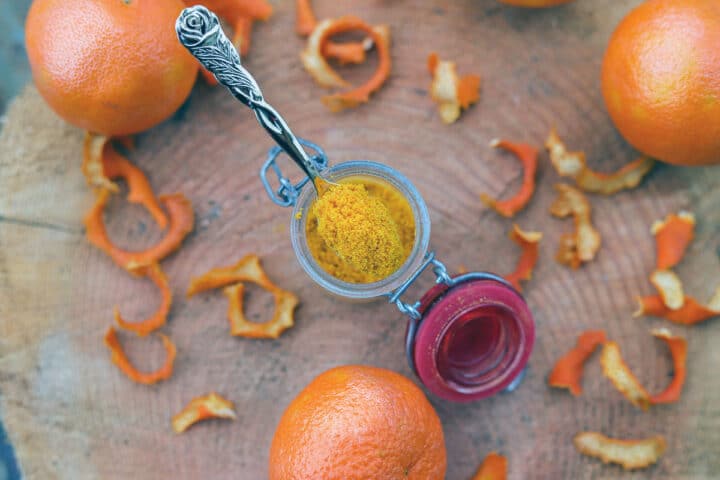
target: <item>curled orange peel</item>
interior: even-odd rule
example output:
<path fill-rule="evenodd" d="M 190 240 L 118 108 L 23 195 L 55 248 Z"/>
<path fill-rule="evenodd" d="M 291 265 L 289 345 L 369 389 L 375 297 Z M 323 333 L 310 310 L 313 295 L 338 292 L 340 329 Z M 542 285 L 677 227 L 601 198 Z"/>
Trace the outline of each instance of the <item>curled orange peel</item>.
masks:
<path fill-rule="evenodd" d="M 574 444 L 581 453 L 601 460 L 605 463 L 612 463 L 620 465 L 627 470 L 644 468 L 656 463 L 665 451 L 666 445 L 664 438 L 659 436 L 636 440 L 623 440 L 611 438 L 596 432 L 581 432 L 574 437 Z"/>
<path fill-rule="evenodd" d="M 479 93 L 481 81 L 480 75 L 466 75 L 462 77 L 458 76 L 455 62 L 440 60 L 438 54 L 434 52 L 428 56 L 427 65 L 432 78 L 430 89 L 431 98 L 438 104 L 438 110 L 442 121 L 447 124 L 454 123 L 459 118 L 462 111 L 478 101 L 480 97 Z"/>
<path fill-rule="evenodd" d="M 292 293 L 275 287 L 269 291 L 274 296 L 275 304 L 273 317 L 269 320 L 261 323 L 249 321 L 244 314 L 243 307 L 244 286 L 241 282 L 224 288 L 223 292 L 228 300 L 228 317 L 231 329 L 231 335 L 252 338 L 276 339 L 286 330 L 294 326 L 294 311 L 299 302 L 297 297 Z"/>
<path fill-rule="evenodd" d="M 619 347 L 616 342 L 609 341 L 604 344 L 602 351 L 600 360 L 604 374 L 627 399 L 634 405 L 644 410 L 648 409 L 652 402 L 649 394 L 639 382 L 622 358 Z"/>
<path fill-rule="evenodd" d="M 214 392 L 212 392 L 206 395 L 197 397 L 193 399 L 177 414 L 173 416 L 171 422 L 174 432 L 179 434 L 185 431 L 194 424 L 203 420 L 214 418 L 223 419 L 236 419 L 236 415 L 233 403 Z"/>
<path fill-rule="evenodd" d="M 506 457 L 495 452 L 490 452 L 485 458 L 474 475 L 471 480 L 506 480 L 507 476 L 507 459 Z"/>
<path fill-rule="evenodd" d="M 336 43 L 326 39 L 320 46 L 323 57 L 336 59 L 342 64 L 359 64 L 364 62 L 366 57 L 366 51 L 372 48 L 372 39 L 369 38 L 362 42 Z M 316 18 L 309 0 L 296 0 L 296 32 L 302 36 L 310 36 L 318 24 Z"/>
<path fill-rule="evenodd" d="M 185 237 L 193 229 L 194 217 L 192 207 L 188 199 L 182 194 L 178 193 L 159 197 L 160 202 L 168 212 L 169 218 L 169 226 L 163 238 L 155 245 L 145 250 L 139 251 L 127 251 L 118 247 L 112 242 L 107 233 L 103 219 L 103 211 L 109 199 L 110 192 L 102 189 L 97 196 L 95 204 L 84 218 L 87 239 L 90 243 L 110 256 L 115 263 L 129 271 L 135 273 L 138 269 L 160 261 L 179 247 Z"/>
<path fill-rule="evenodd" d="M 566 184 L 559 184 L 555 185 L 558 195 L 550 208 L 550 214 L 562 218 L 572 215 L 574 219 L 575 229 L 574 233 L 561 235 L 560 242 L 556 258 L 559 263 L 567 265 L 573 268 L 578 268 L 581 264 L 592 260 L 601 246 L 601 238 L 599 233 L 593 226 L 591 222 L 591 207 L 589 202 L 582 192 Z"/>
<path fill-rule="evenodd" d="M 391 59 L 389 49 L 389 30 L 386 26 L 372 27 L 357 17 L 351 16 L 346 16 L 335 19 L 322 20 L 310 35 L 306 49 L 301 54 L 301 59 L 305 68 L 322 87 L 329 88 L 349 88 L 350 84 L 341 77 L 332 69 L 323 56 L 322 47 L 329 38 L 338 33 L 359 30 L 365 33 L 373 40 L 378 52 L 379 61 L 376 71 L 366 83 L 348 91 L 324 96 L 322 102 L 333 112 L 339 112 L 346 109 L 355 107 L 368 101 L 371 94 L 378 90 L 389 77 L 391 68 Z"/>
<path fill-rule="evenodd" d="M 693 325 L 705 321 L 714 317 L 720 316 L 720 287 L 718 287 L 709 302 L 705 305 L 697 301 L 694 297 L 685 295 L 682 306 L 679 309 L 673 310 L 667 307 L 663 299 L 660 295 L 643 296 L 637 298 L 639 306 L 632 316 L 636 317 L 646 315 L 664 318 L 674 323 L 685 325 Z"/>
<path fill-rule="evenodd" d="M 636 187 L 655 164 L 654 160 L 648 157 L 642 156 L 624 166 L 612 174 L 595 172 L 587 166 L 585 152 L 568 152 L 565 145 L 553 127 L 544 145 L 549 153 L 550 159 L 558 174 L 563 177 L 569 177 L 574 179 L 579 188 L 587 192 L 609 195 L 625 189 L 630 189 Z"/>
<path fill-rule="evenodd" d="M 176 355 L 176 347 L 168 337 L 161 333 L 157 334 L 160 338 L 166 351 L 166 358 L 164 364 L 158 369 L 152 372 L 143 372 L 138 370 L 130 361 L 127 357 L 117 337 L 116 331 L 111 325 L 107 331 L 104 338 L 104 343 L 111 353 L 111 360 L 119 369 L 123 373 L 129 378 L 137 383 L 149 385 L 167 379 L 172 375 L 174 362 Z"/>
<path fill-rule="evenodd" d="M 656 246 L 656 268 L 660 270 L 668 269 L 677 265 L 683 257 L 688 246 L 692 241 L 694 237 L 695 218 L 693 213 L 682 211 L 677 214 L 670 214 L 665 219 L 654 222 L 651 228 L 651 231 L 655 238 Z"/>
<path fill-rule="evenodd" d="M 665 306 L 671 310 L 677 310 L 681 308 L 685 301 L 685 296 L 681 282 L 678 276 L 672 270 L 655 270 L 650 277 L 650 281 L 656 289 L 662 299 Z"/>
<path fill-rule="evenodd" d="M 576 346 L 558 360 L 548 378 L 548 382 L 550 386 L 560 388 L 566 388 L 575 396 L 581 395 L 582 391 L 581 381 L 584 369 L 584 364 L 596 349 L 606 341 L 606 336 L 604 331 L 598 330 L 591 330 L 583 332 L 578 338 Z"/>
<path fill-rule="evenodd" d="M 153 315 L 142 321 L 138 322 L 129 322 L 122 318 L 118 307 L 115 307 L 114 314 L 115 320 L 118 326 L 126 330 L 131 331 L 140 336 L 145 336 L 163 326 L 166 322 L 172 302 L 172 293 L 168 283 L 168 279 L 160 267 L 156 262 L 139 269 L 135 272 L 150 279 L 160 289 L 162 297 L 161 304 Z"/>
<path fill-rule="evenodd" d="M 542 232 L 524 231 L 515 223 L 509 235 L 510 239 L 520 246 L 522 252 L 517 262 L 515 270 L 511 273 L 504 276 L 507 281 L 512 284 L 514 288 L 520 292 L 522 291 L 521 281 L 529 281 L 532 277 L 532 272 L 534 267 L 537 262 L 539 254 L 539 243 L 542 238 Z"/>
<path fill-rule="evenodd" d="M 515 143 L 503 140 L 494 139 L 490 144 L 491 147 L 503 149 L 512 153 L 519 159 L 523 167 L 523 178 L 521 186 L 517 193 L 511 198 L 504 200 L 497 200 L 484 193 L 480 195 L 481 201 L 501 215 L 507 217 L 512 217 L 526 206 L 533 194 L 535 189 L 535 178 L 538 160 L 537 151 L 534 147 L 523 143 Z"/>
<path fill-rule="evenodd" d="M 269 291 L 279 288 L 273 284 L 264 271 L 261 266 L 260 259 L 257 255 L 251 254 L 245 256 L 236 263 L 230 266 L 214 268 L 202 275 L 193 278 L 186 293 L 187 298 L 204 291 L 220 288 L 235 283 L 246 281 L 253 282 Z"/>
<path fill-rule="evenodd" d="M 665 342 L 670 351 L 673 362 L 673 379 L 665 390 L 651 397 L 651 403 L 656 404 L 674 403 L 679 400 L 684 384 L 686 378 L 687 348 L 687 340 L 681 336 L 673 335 L 668 329 L 662 328 L 652 330 L 652 336 Z"/>

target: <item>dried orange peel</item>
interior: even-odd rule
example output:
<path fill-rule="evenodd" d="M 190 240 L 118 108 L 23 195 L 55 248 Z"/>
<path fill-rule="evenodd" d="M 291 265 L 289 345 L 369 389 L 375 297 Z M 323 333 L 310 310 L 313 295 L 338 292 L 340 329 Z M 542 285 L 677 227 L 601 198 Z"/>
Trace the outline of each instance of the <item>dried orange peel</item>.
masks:
<path fill-rule="evenodd" d="M 104 171 L 103 158 L 106 146 L 111 147 L 109 143 L 110 139 L 108 136 L 92 133 L 88 131 L 85 134 L 83 146 L 83 160 L 81 169 L 89 186 L 115 193 L 119 193 L 119 187 L 106 176 Z"/>
<path fill-rule="evenodd" d="M 678 276 L 672 270 L 655 270 L 650 277 L 650 281 L 656 289 L 662 299 L 664 305 L 671 310 L 677 310 L 681 308 L 685 301 L 685 296 L 681 282 Z"/>
<path fill-rule="evenodd" d="M 177 414 L 172 417 L 172 427 L 175 433 L 181 433 L 185 431 L 194 424 L 203 420 L 214 418 L 225 419 L 236 419 L 236 415 L 233 403 L 214 392 L 212 392 L 206 395 L 197 397 L 193 399 Z"/>
<path fill-rule="evenodd" d="M 438 105 L 438 111 L 443 122 L 447 124 L 453 123 L 459 118 L 462 111 L 478 101 L 480 96 L 479 92 L 482 79 L 476 75 L 466 75 L 462 78 L 458 76 L 455 62 L 440 60 L 438 54 L 433 52 L 428 56 L 427 63 L 428 69 L 433 78 L 430 88 L 430 96 Z"/>
<path fill-rule="evenodd" d="M 532 272 L 534 267 L 537 262 L 539 254 L 539 243 L 542 238 L 542 233 L 531 231 L 524 231 L 515 223 L 509 235 L 510 239 L 520 246 L 522 252 L 520 257 L 513 272 L 504 276 L 507 281 L 512 284 L 514 288 L 520 292 L 522 291 L 521 281 L 526 281 L 532 279 Z"/>
<path fill-rule="evenodd" d="M 350 84 L 341 77 L 332 69 L 323 56 L 322 49 L 327 40 L 334 35 L 342 32 L 359 30 L 365 33 L 370 37 L 377 48 L 379 60 L 378 66 L 374 74 L 365 84 L 345 92 L 324 96 L 322 101 L 332 112 L 338 112 L 348 108 L 352 108 L 368 101 L 371 94 L 379 89 L 389 77 L 391 68 L 391 59 L 389 49 L 389 28 L 385 26 L 372 27 L 357 17 L 351 16 L 346 16 L 335 19 L 322 20 L 310 35 L 306 49 L 301 54 L 301 59 L 305 68 L 322 87 L 329 88 L 349 88 Z"/>
<path fill-rule="evenodd" d="M 186 295 L 188 298 L 198 293 L 209 290 L 215 289 L 239 282 L 248 281 L 253 282 L 269 291 L 278 288 L 267 276 L 261 266 L 260 259 L 257 255 L 250 254 L 245 256 L 235 264 L 225 267 L 214 268 L 202 275 L 192 279 Z"/>
<path fill-rule="evenodd" d="M 656 463 L 665 451 L 666 444 L 662 435 L 638 440 L 623 440 L 610 438 L 596 432 L 581 432 L 575 436 L 574 441 L 576 448 L 583 454 L 600 459 L 605 463 L 612 463 L 620 465 L 627 470 L 644 468 Z"/>
<path fill-rule="evenodd" d="M 655 238 L 656 246 L 656 268 L 662 270 L 668 269 L 673 267 L 679 263 L 683 257 L 688 246 L 692 241 L 694 237 L 695 218 L 693 213 L 682 211 L 677 214 L 670 214 L 665 219 L 654 222 L 651 228 L 651 231 Z"/>
<path fill-rule="evenodd" d="M 164 363 L 158 370 L 151 372 L 143 372 L 138 370 L 130 361 L 127 357 L 117 337 L 116 331 L 111 325 L 107 331 L 104 338 L 104 342 L 106 346 L 111 352 L 111 361 L 129 378 L 137 383 L 149 385 L 167 379 L 172 375 L 174 362 L 176 355 L 176 347 L 168 337 L 161 333 L 157 334 L 160 338 L 166 351 L 166 358 Z"/>
<path fill-rule="evenodd" d="M 686 378 L 687 348 L 687 342 L 685 338 L 673 334 L 667 329 L 662 328 L 652 330 L 652 336 L 665 342 L 669 349 L 672 357 L 674 374 L 672 380 L 665 390 L 651 397 L 652 404 L 658 404 L 673 403 L 679 400 L 684 384 Z"/>
<path fill-rule="evenodd" d="M 713 296 L 707 304 L 703 305 L 691 296 L 685 296 L 683 304 L 679 309 L 673 310 L 667 307 L 663 299 L 660 295 L 655 295 L 638 297 L 639 306 L 632 316 L 636 317 L 646 315 L 660 317 L 668 320 L 674 323 L 685 325 L 693 325 L 704 321 L 714 317 L 720 316 L 720 287 L 718 287 Z"/>
<path fill-rule="evenodd" d="M 558 192 L 558 196 L 550 207 L 550 214 L 561 218 L 573 215 L 576 231 L 572 234 L 562 234 L 556 258 L 558 262 L 577 269 L 581 264 L 592 260 L 601 246 L 601 238 L 599 233 L 593 226 L 591 222 L 591 207 L 589 202 L 582 192 L 566 184 L 557 184 L 555 187 Z"/>
<path fill-rule="evenodd" d="M 553 127 L 544 145 L 549 153 L 550 159 L 558 174 L 563 177 L 569 177 L 574 179 L 579 188 L 587 192 L 609 195 L 625 189 L 630 189 L 636 187 L 655 164 L 654 160 L 648 157 L 642 156 L 631 162 L 612 174 L 599 173 L 592 170 L 587 166 L 585 152 L 568 152 L 566 147 Z"/>
<path fill-rule="evenodd" d="M 495 452 L 491 452 L 486 457 L 471 480 L 505 480 L 507 477 L 507 459 L 506 457 Z"/>
<path fill-rule="evenodd" d="M 111 193 L 106 190 L 101 190 L 97 196 L 95 204 L 85 217 L 84 222 L 86 229 L 86 235 L 89 242 L 109 255 L 116 264 L 134 273 L 139 269 L 161 260 L 178 248 L 188 233 L 192 231 L 194 222 L 194 214 L 189 200 L 181 193 L 159 196 L 160 203 L 165 207 L 169 215 L 169 227 L 165 235 L 157 244 L 143 251 L 127 251 L 118 247 L 112 242 L 107 233 L 103 219 L 103 212 Z"/>
<path fill-rule="evenodd" d="M 640 383 L 624 361 L 621 354 L 619 347 L 616 342 L 609 341 L 605 343 L 602 350 L 600 362 L 601 362 L 603 373 L 630 402 L 641 409 L 646 410 L 650 407 L 651 403 L 650 395 Z"/>
<path fill-rule="evenodd" d="M 558 360 L 548 378 L 548 382 L 550 386 L 560 388 L 566 388 L 575 396 L 581 395 L 582 391 L 581 381 L 585 363 L 595 350 L 606 341 L 606 336 L 604 331 L 598 330 L 591 330 L 582 333 L 578 338 L 576 346 L 562 357 Z"/>
<path fill-rule="evenodd" d="M 270 290 L 275 300 L 275 307 L 273 316 L 270 320 L 260 323 L 250 321 L 244 316 L 243 306 L 244 286 L 241 282 L 224 288 L 223 291 L 228 299 L 228 317 L 231 328 L 231 335 L 252 338 L 263 338 L 276 339 L 286 330 L 294 326 L 294 318 L 293 313 L 299 302 L 297 297 L 292 293 L 276 287 Z"/>
<path fill-rule="evenodd" d="M 533 194 L 535 189 L 535 177 L 537 169 L 538 157 L 537 150 L 532 146 L 522 143 L 515 143 L 504 140 L 495 139 L 491 141 L 490 146 L 496 148 L 501 148 L 514 154 L 521 162 L 523 169 L 523 178 L 521 186 L 517 193 L 512 197 L 506 200 L 497 200 L 484 193 L 480 195 L 481 201 L 501 215 L 507 217 L 512 217 L 526 206 Z"/>
<path fill-rule="evenodd" d="M 320 49 L 324 57 L 336 59 L 342 64 L 359 64 L 364 62 L 366 57 L 366 51 L 372 48 L 372 39 L 367 39 L 362 42 L 336 43 L 326 39 L 324 43 L 320 45 Z M 296 0 L 296 32 L 302 36 L 310 36 L 318 24 L 309 0 Z"/>
<path fill-rule="evenodd" d="M 172 293 L 166 276 L 160 267 L 156 262 L 142 268 L 135 272 L 150 279 L 161 290 L 162 300 L 161 304 L 153 315 L 142 321 L 138 322 L 129 322 L 122 318 L 118 307 L 115 307 L 114 314 L 115 320 L 119 327 L 135 333 L 140 336 L 145 336 L 163 326 L 166 322 L 172 302 Z"/>

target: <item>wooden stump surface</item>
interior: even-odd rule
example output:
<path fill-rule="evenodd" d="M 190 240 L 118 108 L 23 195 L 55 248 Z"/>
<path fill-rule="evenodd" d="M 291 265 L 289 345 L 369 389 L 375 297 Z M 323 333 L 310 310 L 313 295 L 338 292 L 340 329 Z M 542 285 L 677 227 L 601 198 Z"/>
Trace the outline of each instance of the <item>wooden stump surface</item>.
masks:
<path fill-rule="evenodd" d="M 412 376 L 403 354 L 405 319 L 386 303 L 354 305 L 329 297 L 307 278 L 294 258 L 289 237 L 289 211 L 270 203 L 256 175 L 271 142 L 247 109 L 221 89 L 198 84 L 186 105 L 172 119 L 140 136 L 130 158 L 147 172 L 158 193 L 183 192 L 193 201 L 197 227 L 179 252 L 162 263 L 176 296 L 166 331 L 176 343 L 179 353 L 172 379 L 151 387 L 133 384 L 113 367 L 101 339 L 117 304 L 130 320 L 152 312 L 158 299 L 152 286 L 123 272 L 85 241 L 81 219 L 94 200 L 79 171 L 83 133 L 57 119 L 30 86 L 10 107 L 0 138 L 0 411 L 27 479 L 266 478 L 269 445 L 278 419 L 289 401 L 316 375 L 333 366 L 352 363 L 382 366 Z M 553 261 L 560 233 L 571 230 L 571 222 L 550 218 L 548 211 L 558 179 L 545 153 L 541 155 L 537 191 L 528 208 L 514 219 L 523 228 L 543 231 L 540 264 L 524 292 L 537 320 L 538 338 L 527 377 L 517 392 L 462 406 L 430 397 L 443 422 L 448 450 L 448 479 L 468 479 L 487 452 L 497 450 L 509 457 L 510 479 L 613 478 L 716 479 L 720 469 L 720 325 L 716 319 L 689 329 L 656 319 L 632 319 L 635 295 L 653 292 L 647 278 L 654 264 L 654 242 L 648 230 L 652 221 L 683 208 L 698 216 L 697 236 L 678 270 L 688 293 L 707 299 L 720 280 L 717 251 L 720 228 L 720 169 L 658 166 L 638 189 L 608 197 L 591 196 L 593 215 L 604 241 L 597 260 L 574 272 Z M 506 273 L 513 268 L 519 250 L 506 238 L 512 223 L 480 204 L 480 192 L 508 196 L 519 186 L 520 164 L 511 156 L 491 149 L 487 143 L 496 136 L 541 146 L 553 123 L 572 149 L 584 149 L 595 168 L 611 172 L 637 154 L 617 135 L 605 111 L 598 82 L 602 53 L 613 27 L 639 0 L 581 0 L 564 7 L 537 12 L 505 7 L 492 0 L 440 1 L 368 0 L 349 2 L 315 1 L 320 18 L 355 13 L 372 23 L 387 23 L 392 27 L 394 68 L 391 80 L 366 106 L 336 116 L 320 104 L 321 91 L 302 68 L 298 56 L 305 43 L 294 35 L 294 2 L 278 0 L 272 20 L 255 28 L 253 49 L 246 63 L 271 101 L 299 135 L 323 145 L 333 163 L 362 158 L 386 163 L 405 173 L 425 196 L 433 222 L 432 245 L 447 266 Z M 597 356 L 587 366 L 582 397 L 546 387 L 546 377 L 555 360 L 573 345 L 582 329 L 601 328 L 620 344 L 627 361 L 650 391 L 661 391 L 670 379 L 671 363 L 665 346 L 648 333 L 660 325 L 689 338 L 689 375 L 681 402 L 643 412 L 630 405 L 601 374 Z M 252 252 L 260 254 L 272 279 L 301 298 L 295 327 L 274 342 L 230 337 L 224 296 L 218 291 L 186 300 L 183 294 L 191 277 Z M 658 465 L 633 474 L 578 455 L 571 442 L 575 432 L 592 429 L 623 438 L 665 434 L 669 449 Z M 483 75 L 482 98 L 453 126 L 443 126 L 427 93 L 430 80 L 424 63 L 431 50 L 458 62 L 460 72 Z M 236 422 L 207 422 L 178 437 L 170 429 L 170 417 L 194 396 L 215 390 L 237 403 Z M 153 244 L 161 235 L 144 211 L 117 199 L 107 211 L 111 237 L 119 244 L 135 247 Z M 132 360 L 149 369 L 163 361 L 159 341 L 122 336 Z M 271 296 L 250 286 L 249 313 L 256 320 L 269 313 Z M 371 70 L 367 66 L 343 71 L 356 80 Z"/>

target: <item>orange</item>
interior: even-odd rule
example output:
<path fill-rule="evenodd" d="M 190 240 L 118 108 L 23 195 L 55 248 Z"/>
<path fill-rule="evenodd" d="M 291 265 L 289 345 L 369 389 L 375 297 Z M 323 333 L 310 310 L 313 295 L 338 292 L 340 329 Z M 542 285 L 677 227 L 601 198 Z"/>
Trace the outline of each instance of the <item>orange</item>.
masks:
<path fill-rule="evenodd" d="M 515 6 L 537 8 L 551 7 L 571 2 L 572 0 L 498 0 L 503 3 Z"/>
<path fill-rule="evenodd" d="M 272 441 L 269 462 L 269 480 L 381 480 L 398 479 L 421 480 L 443 480 L 446 468 L 446 453 L 441 423 L 436 413 L 421 390 L 405 377 L 385 369 L 363 366 L 342 366 L 330 370 L 318 376 L 291 402 L 281 419 Z"/>
<path fill-rule="evenodd" d="M 46 101 L 62 118 L 86 130 L 111 136 L 126 135 L 146 130 L 170 116 L 188 97 L 196 76 L 198 63 L 178 41 L 174 29 L 175 21 L 184 5 L 180 0 L 34 0 L 26 21 L 26 45 L 35 84 Z"/>
<path fill-rule="evenodd" d="M 620 132 L 631 145 L 648 155 L 676 165 L 698 165 L 720 163 L 720 0 L 649 0 L 635 9 L 622 20 L 611 37 L 602 65 L 602 89 L 608 112 Z"/>

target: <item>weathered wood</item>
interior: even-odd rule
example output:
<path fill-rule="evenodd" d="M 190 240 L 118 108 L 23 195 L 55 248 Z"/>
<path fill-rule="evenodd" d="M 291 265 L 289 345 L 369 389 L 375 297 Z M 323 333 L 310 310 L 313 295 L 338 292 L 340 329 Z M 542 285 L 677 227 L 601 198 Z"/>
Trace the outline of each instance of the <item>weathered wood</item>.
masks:
<path fill-rule="evenodd" d="M 176 297 L 167 331 L 177 344 L 179 354 L 173 378 L 152 388 L 133 384 L 112 367 L 101 339 L 117 303 L 130 319 L 151 311 L 157 300 L 144 281 L 131 278 L 83 240 L 82 217 L 93 201 L 79 170 L 83 134 L 54 117 L 31 87 L 12 106 L 0 137 L 0 389 L 3 419 L 27 478 L 91 479 L 96 478 L 265 478 L 268 446 L 280 415 L 291 398 L 318 373 L 336 364 L 359 363 L 383 366 L 411 376 L 402 351 L 405 322 L 388 304 L 352 305 L 328 297 L 305 276 L 293 256 L 288 235 L 289 212 L 270 203 L 256 175 L 270 141 L 247 110 L 221 90 L 198 85 L 186 106 L 171 120 L 139 137 L 131 159 L 146 171 L 158 192 L 184 192 L 194 202 L 197 228 L 180 251 L 163 263 Z M 518 250 L 505 237 L 512 224 L 480 204 L 478 193 L 509 194 L 519 184 L 519 166 L 511 156 L 491 150 L 487 143 L 496 136 L 540 145 L 554 123 L 572 148 L 587 150 L 591 164 L 609 172 L 635 156 L 614 130 L 604 110 L 598 82 L 602 52 L 614 24 L 639 0 L 584 0 L 546 12 L 506 8 L 491 0 L 417 2 L 365 0 L 348 5 L 328 0 L 314 2 L 321 17 L 353 12 L 373 23 L 390 23 L 393 36 L 394 77 L 368 105 L 341 115 L 330 115 L 319 102 L 322 92 L 302 69 L 297 55 L 304 42 L 294 36 L 294 2 L 277 2 L 276 16 L 255 30 L 253 51 L 246 64 L 297 133 L 324 146 L 334 163 L 358 158 L 386 162 L 407 174 L 427 199 L 433 222 L 432 243 L 446 265 L 505 272 L 513 267 Z M 638 189 L 606 198 L 593 196 L 594 218 L 604 240 L 597 261 L 573 272 L 552 260 L 560 233 L 571 229 L 570 222 L 551 219 L 547 212 L 558 178 L 543 154 L 537 195 L 516 220 L 523 228 L 543 230 L 542 259 L 525 293 L 537 319 L 539 336 L 527 378 L 517 392 L 469 405 L 456 405 L 431 398 L 443 421 L 448 445 L 448 479 L 468 479 L 485 453 L 495 449 L 509 456 L 510 479 L 617 478 L 621 471 L 580 456 L 571 445 L 574 433 L 588 429 L 621 436 L 667 435 L 669 451 L 656 467 L 623 478 L 699 479 L 716 477 L 720 469 L 720 349 L 720 325 L 715 320 L 691 329 L 669 326 L 689 338 L 689 375 L 682 401 L 644 413 L 635 409 L 602 377 L 597 360 L 588 364 L 582 398 L 546 388 L 545 378 L 554 361 L 585 328 L 603 328 L 620 343 L 627 360 L 650 391 L 659 391 L 667 382 L 670 363 L 666 349 L 647 332 L 661 320 L 631 319 L 635 295 L 652 291 L 647 278 L 655 259 L 649 223 L 683 207 L 698 214 L 697 238 L 678 270 L 689 292 L 705 299 L 718 282 L 719 170 L 658 167 Z M 229 337 L 223 294 L 210 292 L 187 301 L 182 295 L 192 275 L 229 263 L 250 252 L 261 254 L 268 272 L 283 287 L 297 292 L 302 301 L 295 327 L 276 341 L 256 341 Z M 483 75 L 482 99 L 453 126 L 442 125 L 427 94 L 426 55 L 432 50 L 458 62 L 460 71 Z M 178 437 L 171 432 L 169 418 L 192 397 L 215 389 L 237 403 L 238 421 L 205 423 Z M 136 247 L 159 238 L 147 214 L 118 200 L 111 205 L 109 228 L 116 242 Z M 148 368 L 162 361 L 159 343 L 125 336 L 131 357 Z M 250 309 L 262 313 L 269 297 L 251 288 Z"/>

